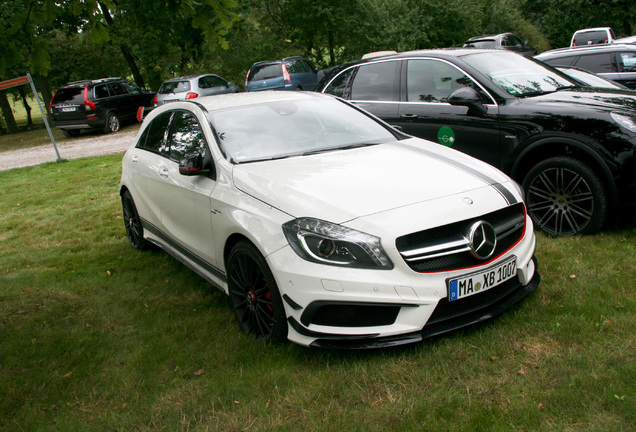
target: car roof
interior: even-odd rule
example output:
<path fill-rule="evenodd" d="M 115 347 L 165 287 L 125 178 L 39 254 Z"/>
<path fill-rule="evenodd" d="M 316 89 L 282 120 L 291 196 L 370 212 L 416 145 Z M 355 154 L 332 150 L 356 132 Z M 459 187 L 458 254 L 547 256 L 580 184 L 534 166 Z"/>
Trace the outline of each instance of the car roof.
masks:
<path fill-rule="evenodd" d="M 568 47 L 549 50 L 537 55 L 536 58 L 540 59 L 544 57 L 578 54 L 592 51 L 607 51 L 630 50 L 636 51 L 636 45 L 627 43 L 610 43 L 606 44 L 587 45 L 576 47 Z"/>
<path fill-rule="evenodd" d="M 108 78 L 104 78 L 92 80 L 88 79 L 89 80 L 80 80 L 67 83 L 62 87 L 80 86 L 83 86 L 97 84 L 107 82 L 123 81 L 120 77 L 110 77 Z"/>
<path fill-rule="evenodd" d="M 159 108 L 168 107 L 179 108 L 179 105 L 183 103 L 190 104 L 194 103 L 207 111 L 213 111 L 244 106 L 253 105 L 269 102 L 304 100 L 318 100 L 333 99 L 333 96 L 312 92 L 305 92 L 301 91 L 293 92 L 271 91 L 261 91 L 257 92 L 244 92 L 211 96 L 206 96 L 184 102 L 175 102 L 164 105 Z"/>
<path fill-rule="evenodd" d="M 477 36 L 469 38 L 466 42 L 484 41 L 495 40 L 500 37 L 507 35 L 512 35 L 512 33 L 508 32 L 504 32 L 506 33 L 495 34 L 489 35 Z"/>
<path fill-rule="evenodd" d="M 612 31 L 611 27 L 596 27 L 592 28 L 589 28 L 577 30 L 574 34 L 589 32 L 600 31 Z"/>
<path fill-rule="evenodd" d="M 195 75 L 190 75 L 172 78 L 168 80 L 164 81 L 166 82 L 170 82 L 188 80 L 194 79 L 206 76 L 218 76 L 214 74 L 197 74 Z"/>

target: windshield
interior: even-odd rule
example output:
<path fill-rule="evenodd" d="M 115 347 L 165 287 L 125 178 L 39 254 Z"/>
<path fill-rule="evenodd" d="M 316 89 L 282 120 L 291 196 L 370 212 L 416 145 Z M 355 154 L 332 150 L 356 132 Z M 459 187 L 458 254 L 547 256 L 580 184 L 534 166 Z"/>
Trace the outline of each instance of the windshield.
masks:
<path fill-rule="evenodd" d="M 368 116 L 336 99 L 311 99 L 277 101 L 226 109 L 209 113 L 208 117 L 217 134 L 218 140 L 228 160 L 234 163 L 243 163 L 317 153 L 393 141 L 397 139 L 390 130 Z"/>
<path fill-rule="evenodd" d="M 471 54 L 461 57 L 464 61 L 489 77 L 495 85 L 512 95 L 519 96 L 527 96 L 548 93 L 564 88 L 576 86 L 576 83 L 532 60 L 513 53 L 503 51 L 499 52 L 481 53 Z"/>

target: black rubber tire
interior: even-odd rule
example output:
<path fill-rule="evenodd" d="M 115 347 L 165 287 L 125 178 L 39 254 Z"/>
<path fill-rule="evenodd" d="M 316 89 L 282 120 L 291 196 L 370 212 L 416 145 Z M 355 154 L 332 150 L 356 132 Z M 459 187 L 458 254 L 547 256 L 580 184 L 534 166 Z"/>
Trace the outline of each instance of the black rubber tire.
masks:
<path fill-rule="evenodd" d="M 104 126 L 104 132 L 107 133 L 114 133 L 120 130 L 120 122 L 118 116 L 113 112 L 109 112 L 106 116 L 106 122 Z"/>
<path fill-rule="evenodd" d="M 535 228 L 553 236 L 563 236 L 581 234 L 593 234 L 602 228 L 607 218 L 608 210 L 608 203 L 605 185 L 598 174 L 587 164 L 571 157 L 560 156 L 548 159 L 539 163 L 529 171 L 524 180 L 523 185 L 528 212 L 535 224 Z"/>
<path fill-rule="evenodd" d="M 240 241 L 232 249 L 228 259 L 227 268 L 229 295 L 234 312 L 240 328 L 249 335 L 257 339 L 274 342 L 281 342 L 287 339 L 287 323 L 283 303 L 276 282 L 265 260 L 255 246 L 246 241 Z"/>
<path fill-rule="evenodd" d="M 139 250 L 144 250 L 149 248 L 150 244 L 143 236 L 143 227 L 135 205 L 131 195 L 129 191 L 126 191 L 122 196 L 123 215 L 127 237 L 132 247 Z"/>
<path fill-rule="evenodd" d="M 80 134 L 80 129 L 62 129 L 63 135 L 67 137 L 78 137 Z"/>

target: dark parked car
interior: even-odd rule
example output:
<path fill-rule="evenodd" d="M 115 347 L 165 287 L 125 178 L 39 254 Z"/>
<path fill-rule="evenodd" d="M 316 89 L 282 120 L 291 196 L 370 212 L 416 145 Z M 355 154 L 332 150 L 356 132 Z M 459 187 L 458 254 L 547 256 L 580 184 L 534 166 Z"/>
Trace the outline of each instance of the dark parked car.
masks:
<path fill-rule="evenodd" d="M 574 48 L 565 48 L 552 50 L 544 52 L 534 57 L 552 66 L 572 66 L 587 70 L 598 74 L 603 77 L 622 84 L 632 89 L 636 89 L 636 44 L 624 44 L 612 43 L 604 45 L 596 45 Z"/>
<path fill-rule="evenodd" d="M 314 90 L 317 84 L 317 69 L 310 61 L 302 57 L 290 57 L 280 60 L 256 62 L 250 69 L 246 77 L 245 90 L 250 91 L 273 90 Z"/>
<path fill-rule="evenodd" d="M 49 108 L 52 116 L 53 125 L 61 129 L 66 136 L 78 136 L 81 129 L 101 129 L 106 133 L 117 132 L 120 127 L 120 122 L 135 119 L 140 106 L 151 107 L 155 93 L 149 91 L 121 78 L 105 78 L 96 80 L 87 80 L 72 82 L 60 87 L 52 98 Z"/>
<path fill-rule="evenodd" d="M 532 56 L 537 53 L 524 41 L 512 33 L 504 33 L 493 35 L 472 37 L 464 43 L 463 48 L 503 49 L 515 52 L 527 56 Z"/>
<path fill-rule="evenodd" d="M 477 157 L 501 169 L 523 184 L 528 211 L 539 229 L 554 236 L 596 232 L 603 226 L 611 209 L 618 204 L 636 203 L 636 96 L 632 91 L 598 89 L 582 86 L 564 74 L 530 58 L 502 50 L 455 49 L 408 52 L 376 59 L 362 60 L 335 68 L 321 81 L 318 90 L 350 100 L 408 134 L 438 142 Z"/>
<path fill-rule="evenodd" d="M 157 106 L 170 102 L 189 100 L 204 96 L 239 92 L 239 88 L 234 84 L 217 75 L 211 74 L 200 74 L 173 78 L 164 82 L 161 86 L 154 99 L 154 105 Z"/>

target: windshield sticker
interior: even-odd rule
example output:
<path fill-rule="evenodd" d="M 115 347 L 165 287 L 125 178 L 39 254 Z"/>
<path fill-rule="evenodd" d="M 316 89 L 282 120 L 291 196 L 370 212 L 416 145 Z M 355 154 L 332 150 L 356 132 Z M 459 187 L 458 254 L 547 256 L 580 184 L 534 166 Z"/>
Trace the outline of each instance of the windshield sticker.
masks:
<path fill-rule="evenodd" d="M 451 127 L 445 126 L 444 126 L 439 129 L 438 134 L 438 140 L 440 144 L 450 147 L 454 144 L 455 140 L 455 136 L 454 132 Z"/>

